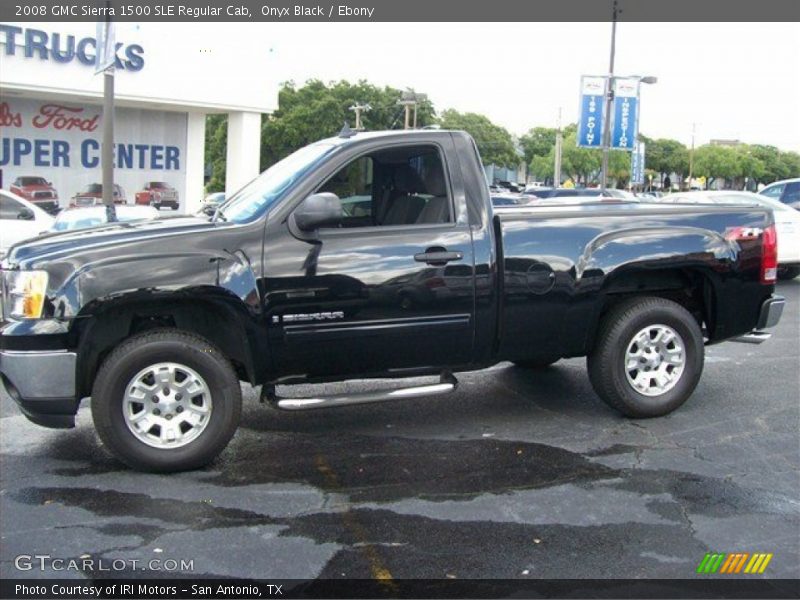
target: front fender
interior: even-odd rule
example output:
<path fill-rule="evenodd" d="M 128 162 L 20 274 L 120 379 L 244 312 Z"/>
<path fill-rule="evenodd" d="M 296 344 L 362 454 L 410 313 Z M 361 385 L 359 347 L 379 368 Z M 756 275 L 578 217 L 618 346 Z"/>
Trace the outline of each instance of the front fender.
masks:
<path fill-rule="evenodd" d="M 184 292 L 190 293 L 201 288 L 237 297 L 251 314 L 257 314 L 260 309 L 255 273 L 246 255 L 240 251 L 231 253 L 223 251 L 212 253 L 205 252 L 141 253 L 96 258 L 81 265 L 76 269 L 63 269 L 69 265 L 51 264 L 49 268 L 51 275 L 49 298 L 53 317 L 64 319 L 90 315 L 100 306 L 107 302 L 124 298 L 170 296 Z M 70 274 L 62 279 L 58 275 L 61 270 L 68 270 Z"/>

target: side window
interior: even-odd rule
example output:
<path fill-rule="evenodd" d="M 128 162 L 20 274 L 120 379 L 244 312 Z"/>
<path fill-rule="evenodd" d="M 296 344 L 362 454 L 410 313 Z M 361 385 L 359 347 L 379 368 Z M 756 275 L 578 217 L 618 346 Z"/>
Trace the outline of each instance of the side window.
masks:
<path fill-rule="evenodd" d="M 760 193 L 768 197 L 776 199 L 780 199 L 784 189 L 785 185 L 781 184 L 777 184 L 779 185 L 770 186 L 761 191 Z"/>
<path fill-rule="evenodd" d="M 342 227 L 350 227 L 369 226 L 373 224 L 373 159 L 368 155 L 355 160 L 336 173 L 319 191 L 335 193 L 341 200 L 344 215 Z"/>
<path fill-rule="evenodd" d="M 22 204 L 12 198 L 8 197 L 4 194 L 0 194 L 0 219 L 5 220 L 16 220 L 25 207 Z"/>
<path fill-rule="evenodd" d="M 363 227 L 416 225 L 448 223 L 453 221 L 452 203 L 448 189 L 443 162 L 438 148 L 431 146 L 410 146 L 386 149 L 357 158 L 342 168 L 320 187 L 318 191 L 335 193 L 341 200 L 344 215 L 341 228 Z"/>
<path fill-rule="evenodd" d="M 784 203 L 794 203 L 800 201 L 800 181 L 796 182 L 793 182 L 786 184 L 785 191 L 780 200 Z"/>

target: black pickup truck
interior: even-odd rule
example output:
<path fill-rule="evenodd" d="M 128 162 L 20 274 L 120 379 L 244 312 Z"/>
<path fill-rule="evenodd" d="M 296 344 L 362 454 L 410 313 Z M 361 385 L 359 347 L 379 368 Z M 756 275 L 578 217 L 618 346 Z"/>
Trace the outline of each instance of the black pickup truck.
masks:
<path fill-rule="evenodd" d="M 32 422 L 51 427 L 71 427 L 81 399 L 91 397 L 92 416 L 101 440 L 121 460 L 135 468 L 167 472 L 206 465 L 226 446 L 240 422 L 241 381 L 262 386 L 262 398 L 282 410 L 301 410 L 452 392 L 457 383 L 453 373 L 511 360 L 522 368 L 541 369 L 563 357 L 588 356 L 589 377 L 600 398 L 630 417 L 655 417 L 676 409 L 692 394 L 703 369 L 704 345 L 732 338 L 761 342 L 780 317 L 784 299 L 774 295 L 777 244 L 771 212 L 754 206 L 666 205 L 592 200 L 493 210 L 478 151 L 467 133 L 452 131 L 344 133 L 308 146 L 274 165 L 227 200 L 213 217 L 190 217 L 108 225 L 75 233 L 50 234 L 13 246 L 2 266 L 3 321 L 0 339 L 0 370 L 5 388 Z M 364 378 L 402 378 L 425 375 L 439 376 L 438 382 L 363 393 L 294 398 L 276 395 L 276 385 Z"/>

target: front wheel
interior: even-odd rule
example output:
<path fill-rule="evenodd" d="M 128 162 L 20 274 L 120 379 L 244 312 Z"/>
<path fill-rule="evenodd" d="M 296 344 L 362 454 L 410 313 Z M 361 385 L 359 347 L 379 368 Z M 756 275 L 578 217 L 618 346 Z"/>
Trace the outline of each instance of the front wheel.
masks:
<path fill-rule="evenodd" d="M 796 278 L 800 273 L 800 266 L 787 266 L 785 267 L 779 267 L 777 272 L 777 276 L 779 280 L 790 280 Z"/>
<path fill-rule="evenodd" d="M 115 349 L 102 364 L 92 390 L 91 408 L 95 426 L 104 445 L 125 464 L 138 470 L 168 472 L 199 468 L 211 461 L 224 449 L 237 428 L 241 410 L 241 391 L 235 371 L 222 353 L 208 341 L 196 335 L 175 330 L 163 329 L 144 333 L 127 340 Z"/>
<path fill-rule="evenodd" d="M 641 418 L 661 416 L 669 413 L 681 406 L 693 392 L 702 373 L 704 358 L 704 344 L 701 328 L 690 312 L 677 303 L 657 297 L 628 299 L 612 309 L 602 321 L 595 347 L 587 360 L 590 379 L 596 393 L 609 405 L 629 417 Z"/>

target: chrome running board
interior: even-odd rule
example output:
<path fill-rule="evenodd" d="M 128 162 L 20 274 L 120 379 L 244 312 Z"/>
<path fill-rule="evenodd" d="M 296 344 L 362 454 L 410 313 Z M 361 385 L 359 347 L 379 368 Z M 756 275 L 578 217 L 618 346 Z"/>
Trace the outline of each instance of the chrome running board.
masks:
<path fill-rule="evenodd" d="M 762 331 L 752 331 L 749 333 L 739 337 L 733 338 L 729 341 L 744 343 L 755 344 L 760 344 L 767 340 L 771 337 L 771 333 L 766 332 Z"/>
<path fill-rule="evenodd" d="M 266 398 L 272 405 L 281 410 L 297 411 L 345 406 L 404 399 L 445 394 L 455 391 L 458 384 L 457 379 L 450 372 L 442 372 L 439 383 L 410 387 L 372 391 L 360 393 L 349 393 L 307 398 L 285 398 L 274 395 L 271 390 L 266 393 Z"/>

